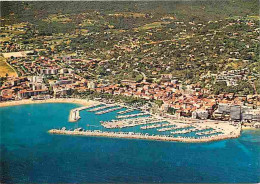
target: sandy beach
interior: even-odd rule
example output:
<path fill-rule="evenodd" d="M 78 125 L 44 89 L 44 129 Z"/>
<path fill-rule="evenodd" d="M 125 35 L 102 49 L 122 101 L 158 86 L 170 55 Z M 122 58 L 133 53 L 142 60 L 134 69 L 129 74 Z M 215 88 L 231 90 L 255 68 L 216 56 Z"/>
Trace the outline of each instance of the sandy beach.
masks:
<path fill-rule="evenodd" d="M 248 126 L 242 126 L 242 130 L 257 130 L 257 128 Z"/>
<path fill-rule="evenodd" d="M 92 104 L 97 104 L 99 103 L 91 100 L 80 99 L 68 98 L 69 99 L 61 98 L 52 98 L 54 99 L 38 100 L 34 100 L 28 99 L 24 100 L 14 101 L 0 102 L 0 107 L 15 106 L 19 105 L 32 104 L 50 103 L 72 103 L 79 104 L 85 106 L 94 105 Z"/>

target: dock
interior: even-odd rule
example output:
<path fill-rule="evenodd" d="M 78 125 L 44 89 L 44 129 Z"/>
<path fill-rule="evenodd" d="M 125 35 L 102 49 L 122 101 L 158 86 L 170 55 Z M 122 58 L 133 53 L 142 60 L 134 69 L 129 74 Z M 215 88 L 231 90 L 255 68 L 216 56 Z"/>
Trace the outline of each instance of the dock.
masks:
<path fill-rule="evenodd" d="M 137 114 L 123 115 L 115 116 L 119 119 L 120 119 L 132 117 L 140 116 L 149 115 L 149 113 L 139 113 Z"/>
<path fill-rule="evenodd" d="M 159 128 L 162 127 L 169 126 L 172 124 L 168 123 L 154 122 L 157 123 L 157 124 L 147 126 L 146 124 L 146 126 L 142 126 L 140 129 L 144 130 L 149 129 Z"/>
<path fill-rule="evenodd" d="M 88 110 L 88 112 L 93 112 L 101 110 L 112 107 L 115 107 L 115 105 L 107 105 L 99 107 L 92 109 Z"/>
<path fill-rule="evenodd" d="M 152 117 L 140 117 L 138 118 L 127 119 L 119 120 L 113 120 L 109 121 L 101 122 L 102 126 L 109 129 L 110 128 L 118 128 L 133 127 L 138 125 L 142 125 L 158 123 L 161 121 Z"/>
<path fill-rule="evenodd" d="M 118 107 L 114 108 L 102 111 L 94 113 L 97 115 L 99 115 L 107 113 L 118 110 L 124 108 L 122 107 Z"/>
<path fill-rule="evenodd" d="M 196 128 L 192 128 L 190 129 L 184 130 L 186 129 L 183 130 L 171 132 L 171 134 L 185 134 L 193 132 L 195 129 Z"/>
<path fill-rule="evenodd" d="M 103 105 L 101 104 L 93 104 L 95 105 L 91 105 L 86 108 L 87 109 L 99 106 L 99 105 Z"/>
<path fill-rule="evenodd" d="M 181 125 L 177 126 L 169 127 L 165 128 L 157 129 L 157 131 L 161 132 L 173 130 L 181 129 L 191 127 L 190 125 Z"/>
<path fill-rule="evenodd" d="M 124 114 L 135 111 L 135 109 L 127 109 L 127 110 L 116 112 L 119 114 Z"/>
<path fill-rule="evenodd" d="M 198 132 L 195 134 L 200 136 L 204 135 L 209 135 L 219 133 L 221 133 L 215 130 L 208 130 L 210 131 Z"/>

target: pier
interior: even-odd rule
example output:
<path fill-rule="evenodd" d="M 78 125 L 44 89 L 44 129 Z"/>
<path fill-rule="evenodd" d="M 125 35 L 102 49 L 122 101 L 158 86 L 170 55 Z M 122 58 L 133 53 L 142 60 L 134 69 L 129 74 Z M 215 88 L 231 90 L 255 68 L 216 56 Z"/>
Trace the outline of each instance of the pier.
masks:
<path fill-rule="evenodd" d="M 192 128 L 190 129 L 186 129 L 178 131 L 171 132 L 171 134 L 185 134 L 193 132 L 195 129 L 196 128 Z"/>
<path fill-rule="evenodd" d="M 135 109 L 128 109 L 124 111 L 120 111 L 116 113 L 120 114 L 124 114 L 135 111 Z"/>
<path fill-rule="evenodd" d="M 149 129 L 159 128 L 162 127 L 168 126 L 172 125 L 169 123 L 155 122 L 157 124 L 151 125 L 146 126 L 148 125 L 144 126 L 143 125 L 140 129 L 144 130 Z"/>
<path fill-rule="evenodd" d="M 210 131 L 198 132 L 195 134 L 200 136 L 204 135 L 209 135 L 219 133 L 221 133 L 215 130 L 208 130 Z"/>
<path fill-rule="evenodd" d="M 107 113 L 118 110 L 124 108 L 122 107 L 118 107 L 114 108 L 102 111 L 94 113 L 97 115 L 99 115 Z"/>
<path fill-rule="evenodd" d="M 123 115 L 115 116 L 119 119 L 120 119 L 132 117 L 140 116 L 149 115 L 149 113 L 139 113 L 137 114 Z"/>
<path fill-rule="evenodd" d="M 157 129 L 157 131 L 161 132 L 173 130 L 181 129 L 191 127 L 190 125 L 176 125 L 176 123 L 174 127 L 169 127 L 165 128 Z"/>
<path fill-rule="evenodd" d="M 99 106 L 99 105 L 103 105 L 101 104 L 93 104 L 95 105 L 91 105 L 86 108 L 87 109 Z"/>
<path fill-rule="evenodd" d="M 157 119 L 152 117 L 140 117 L 138 118 L 127 119 L 119 120 L 114 120 L 102 122 L 100 123 L 106 128 L 118 128 L 133 127 L 138 125 L 142 125 L 158 123 L 161 121 Z"/>
<path fill-rule="evenodd" d="M 113 105 L 107 105 L 99 107 L 92 109 L 88 110 L 88 112 L 93 112 L 101 110 L 112 107 L 116 107 Z"/>

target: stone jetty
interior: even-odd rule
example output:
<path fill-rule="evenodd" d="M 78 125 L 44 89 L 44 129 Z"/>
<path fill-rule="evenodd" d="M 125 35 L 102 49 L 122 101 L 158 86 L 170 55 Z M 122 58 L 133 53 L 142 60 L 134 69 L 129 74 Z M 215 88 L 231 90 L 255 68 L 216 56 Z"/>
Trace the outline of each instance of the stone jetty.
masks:
<path fill-rule="evenodd" d="M 227 134 L 219 135 L 214 135 L 206 137 L 207 136 L 199 137 L 174 137 L 170 135 L 149 135 L 147 132 L 146 134 L 130 132 L 113 132 L 94 130 L 95 131 L 85 130 L 81 129 L 83 128 L 78 128 L 74 130 L 66 130 L 66 128 L 61 128 L 63 129 L 52 129 L 48 131 L 51 134 L 75 135 L 86 136 L 97 136 L 101 137 L 120 138 L 143 139 L 149 140 L 166 141 L 170 141 L 185 142 L 194 143 L 205 142 L 216 141 L 226 139 L 236 138 L 240 136 L 240 131 L 236 131 L 231 133 L 232 134 L 225 135 Z"/>

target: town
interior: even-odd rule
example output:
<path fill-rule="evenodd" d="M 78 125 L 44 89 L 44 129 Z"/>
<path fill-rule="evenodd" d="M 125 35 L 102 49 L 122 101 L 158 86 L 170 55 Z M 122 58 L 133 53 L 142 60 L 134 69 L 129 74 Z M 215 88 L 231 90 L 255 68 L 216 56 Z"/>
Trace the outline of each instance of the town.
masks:
<path fill-rule="evenodd" d="M 138 106 L 153 114 L 168 118 L 179 119 L 185 118 L 205 120 L 209 119 L 230 122 L 242 122 L 244 126 L 253 127 L 259 127 L 260 117 L 260 76 L 259 51 L 259 16 L 232 17 L 215 20 L 189 20 L 179 19 L 170 14 L 162 14 L 121 12 L 105 14 L 96 10 L 76 14 L 51 14 L 41 19 L 37 24 L 30 22 L 9 23 L 14 13 L 2 19 L 4 23 L 1 28 L 1 61 L 10 67 L 15 73 L 11 75 L 7 73 L 1 73 L 0 102 L 15 101 L 26 99 L 40 100 L 54 98 L 77 98 L 90 99 L 109 103 L 118 102 L 126 104 L 133 107 Z M 52 27 L 47 30 L 46 25 Z M 128 25 L 127 21 L 133 22 Z"/>

